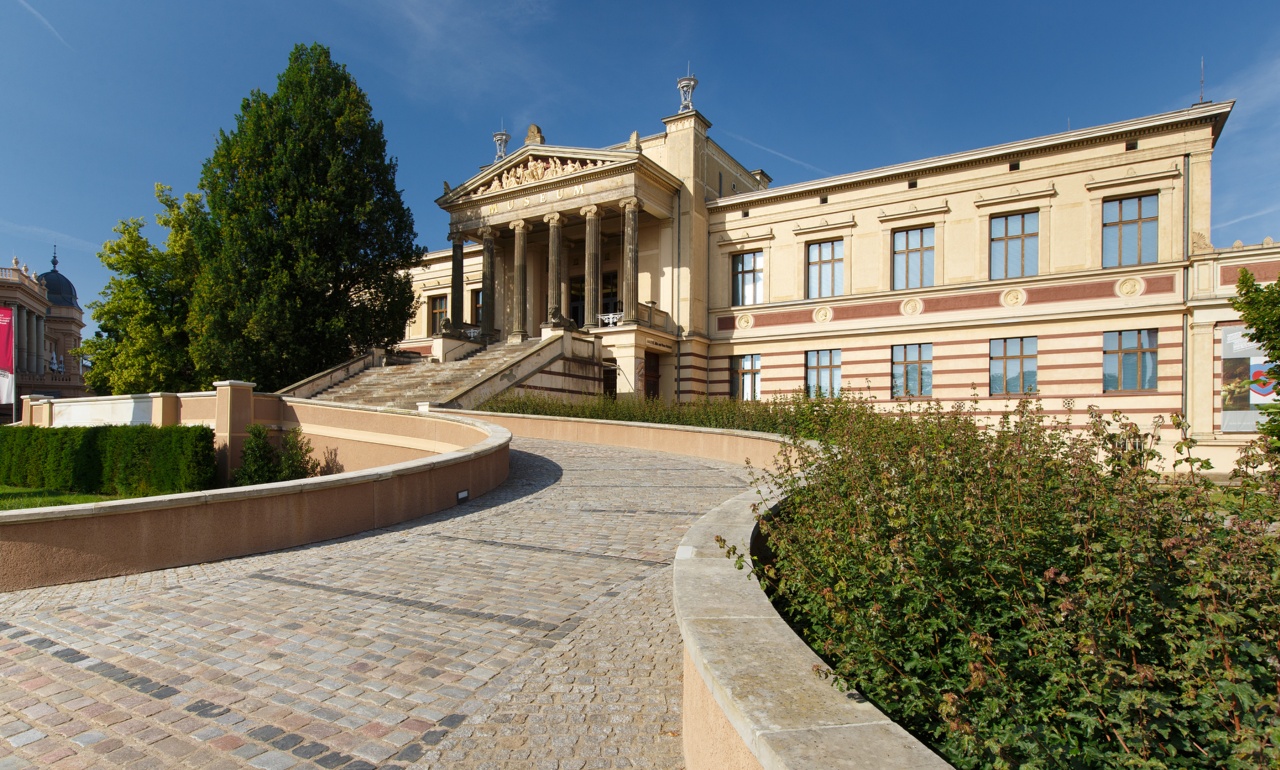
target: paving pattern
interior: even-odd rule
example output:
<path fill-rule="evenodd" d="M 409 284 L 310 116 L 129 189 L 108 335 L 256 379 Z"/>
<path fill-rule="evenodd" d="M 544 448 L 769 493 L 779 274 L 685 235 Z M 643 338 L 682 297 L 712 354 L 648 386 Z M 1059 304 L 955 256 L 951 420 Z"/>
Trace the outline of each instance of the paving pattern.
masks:
<path fill-rule="evenodd" d="M 681 768 L 680 643 L 670 603 L 670 560 L 680 539 L 696 517 L 750 486 L 745 468 L 651 452 L 518 439 L 513 442 L 511 478 L 497 490 L 440 516 L 337 541 L 253 557 L 92 582 L 0 595 L 0 770 L 24 768 L 388 768 Z"/>

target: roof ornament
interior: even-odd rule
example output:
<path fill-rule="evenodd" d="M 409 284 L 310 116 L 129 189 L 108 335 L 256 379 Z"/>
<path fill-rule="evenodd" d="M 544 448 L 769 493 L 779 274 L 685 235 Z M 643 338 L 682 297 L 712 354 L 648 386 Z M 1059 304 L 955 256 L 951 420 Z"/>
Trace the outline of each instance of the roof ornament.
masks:
<path fill-rule="evenodd" d="M 57 268 L 58 262 L 56 251 L 56 242 L 53 246 L 52 268 L 54 272 L 57 272 Z"/>
<path fill-rule="evenodd" d="M 508 143 L 511 137 L 505 130 L 505 126 L 502 125 L 499 132 L 493 133 L 493 138 L 496 148 L 495 163 L 502 160 L 506 157 Z"/>
<path fill-rule="evenodd" d="M 698 83 L 697 78 L 692 75 L 691 68 L 687 70 L 687 75 L 678 79 L 677 84 L 681 97 L 681 104 L 678 113 L 682 113 L 694 111 L 692 98 L 693 92 Z"/>
<path fill-rule="evenodd" d="M 541 145 L 545 144 L 545 139 L 541 129 L 537 124 L 530 124 L 526 134 L 524 145 Z"/>

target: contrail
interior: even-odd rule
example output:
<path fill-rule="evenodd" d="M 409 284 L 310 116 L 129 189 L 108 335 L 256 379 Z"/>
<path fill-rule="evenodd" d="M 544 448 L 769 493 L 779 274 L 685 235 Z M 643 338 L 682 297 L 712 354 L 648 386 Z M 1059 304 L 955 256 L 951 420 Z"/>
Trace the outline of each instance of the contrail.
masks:
<path fill-rule="evenodd" d="M 1276 205 L 1257 212 L 1236 218 L 1226 222 L 1214 223 L 1214 227 L 1223 227 L 1228 226 L 1264 215 L 1280 211 L 1280 205 Z"/>
<path fill-rule="evenodd" d="M 831 176 L 832 172 L 812 165 L 769 148 L 734 133 L 727 131 L 722 131 L 727 135 L 742 142 L 796 164 L 807 168 L 827 176 Z"/>
<path fill-rule="evenodd" d="M 65 47 L 72 51 L 71 47 L 46 18 L 34 8 L 25 0 L 17 0 L 17 2 L 25 8 L 41 22 Z"/>

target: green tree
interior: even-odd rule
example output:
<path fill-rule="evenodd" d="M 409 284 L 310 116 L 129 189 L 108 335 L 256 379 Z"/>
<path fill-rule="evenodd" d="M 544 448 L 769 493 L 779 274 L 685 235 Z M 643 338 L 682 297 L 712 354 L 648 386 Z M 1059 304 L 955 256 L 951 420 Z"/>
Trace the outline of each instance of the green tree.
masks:
<path fill-rule="evenodd" d="M 190 355 L 187 328 L 189 301 L 200 266 L 196 243 L 208 221 L 200 195 L 187 194 L 179 201 L 166 186 L 156 185 L 156 197 L 164 209 L 155 217 L 158 225 L 169 230 L 164 249 L 157 248 L 141 233 L 146 223 L 140 217 L 121 221 L 114 230 L 120 237 L 105 244 L 98 257 L 114 274 L 104 291 L 102 300 L 91 302 L 88 306 L 99 325 L 99 335 L 86 340 L 75 353 L 89 357 L 93 365 L 84 373 L 86 383 L 100 394 L 193 390 L 199 385 Z"/>
<path fill-rule="evenodd" d="M 397 343 L 416 306 L 406 270 L 418 261 L 412 217 L 395 185 L 396 160 L 387 157 L 382 124 L 373 119 L 369 100 L 343 65 L 334 63 L 326 47 L 296 45 L 274 94 L 255 91 L 243 102 L 233 132 L 221 132 L 213 156 L 204 164 L 201 185 L 207 196 L 211 227 L 202 246 L 203 268 L 195 284 L 190 316 L 191 355 L 203 381 L 219 378 L 249 379 L 272 391 L 335 364 L 372 345 Z"/>
<path fill-rule="evenodd" d="M 1232 307 L 1237 311 L 1248 328 L 1247 338 L 1261 347 L 1270 362 L 1280 362 L 1280 282 L 1274 282 L 1265 286 L 1259 285 L 1254 276 L 1247 270 L 1242 270 L 1237 283 L 1237 296 L 1231 299 Z M 1259 427 L 1259 431 L 1275 440 L 1280 438 L 1280 420 L 1276 419 L 1280 411 L 1276 405 L 1262 405 L 1261 410 L 1266 418 Z M 1280 363 L 1273 363 L 1266 373 L 1274 380 L 1280 380 Z"/>

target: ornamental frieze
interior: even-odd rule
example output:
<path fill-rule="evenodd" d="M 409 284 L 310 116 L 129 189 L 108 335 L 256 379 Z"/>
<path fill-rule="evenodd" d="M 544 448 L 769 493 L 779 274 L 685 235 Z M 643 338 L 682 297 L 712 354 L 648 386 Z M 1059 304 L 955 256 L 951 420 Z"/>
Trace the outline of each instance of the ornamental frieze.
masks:
<path fill-rule="evenodd" d="M 606 161 L 567 159 L 553 158 L 531 158 L 525 163 L 506 169 L 500 174 L 495 174 L 488 183 L 482 184 L 472 193 L 472 197 L 478 197 L 488 194 L 517 187 L 524 184 L 533 183 L 606 165 Z"/>

